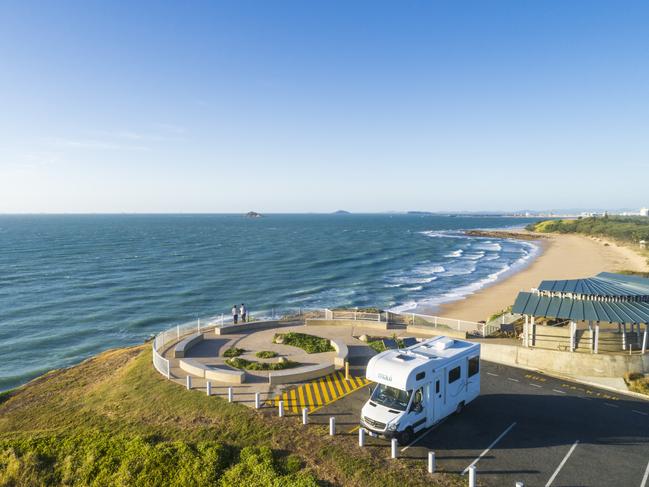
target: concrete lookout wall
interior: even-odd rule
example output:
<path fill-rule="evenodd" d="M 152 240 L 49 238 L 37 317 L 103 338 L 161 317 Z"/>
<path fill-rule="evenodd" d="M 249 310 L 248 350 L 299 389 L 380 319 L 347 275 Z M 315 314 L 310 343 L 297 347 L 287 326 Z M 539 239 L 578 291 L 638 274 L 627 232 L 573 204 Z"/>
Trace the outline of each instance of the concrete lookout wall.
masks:
<path fill-rule="evenodd" d="M 280 371 L 274 371 L 269 373 L 269 384 L 273 385 L 280 384 L 296 383 L 316 379 L 335 372 L 335 368 L 334 364 L 319 364 L 317 365 L 300 367 L 293 369 L 288 369 Z"/>
<path fill-rule="evenodd" d="M 467 339 L 467 332 L 463 331 L 453 330 L 449 328 L 441 327 L 420 326 L 412 325 L 408 325 L 406 329 L 409 332 L 427 335 L 432 336 L 446 336 L 450 338 Z"/>
<path fill-rule="evenodd" d="M 649 373 L 649 354 L 641 355 L 622 355 L 594 354 L 574 353 L 562 351 L 520 347 L 511 345 L 493 344 L 481 340 L 481 357 L 485 360 L 515 366 L 520 366 L 562 374 L 576 376 L 621 377 L 628 372 Z"/>
<path fill-rule="evenodd" d="M 276 328 L 282 326 L 289 326 L 299 324 L 299 323 L 274 320 L 276 321 L 265 321 L 249 322 L 237 324 L 225 325 L 221 327 L 215 327 L 215 334 L 218 335 L 235 334 L 271 328 Z"/>
<path fill-rule="evenodd" d="M 383 330 L 388 330 L 388 323 L 369 320 L 338 319 L 334 320 L 320 319 L 305 319 L 305 326 L 357 326 L 365 328 L 373 328 Z"/>

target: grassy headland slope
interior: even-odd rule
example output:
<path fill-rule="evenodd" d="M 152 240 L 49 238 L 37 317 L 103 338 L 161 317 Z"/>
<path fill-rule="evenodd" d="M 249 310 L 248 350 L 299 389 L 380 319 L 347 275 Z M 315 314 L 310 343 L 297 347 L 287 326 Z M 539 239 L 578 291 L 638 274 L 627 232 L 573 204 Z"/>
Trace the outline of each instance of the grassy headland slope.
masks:
<path fill-rule="evenodd" d="M 107 351 L 74 367 L 51 372 L 16 390 L 0 395 L 0 486 L 67 485 L 172 485 L 195 486 L 209 485 L 238 486 L 392 485 L 461 485 L 455 476 L 436 474 L 432 484 L 423 461 L 388 460 L 389 447 L 359 449 L 353 436 L 328 437 L 324 427 L 315 425 L 303 426 L 293 418 L 279 418 L 262 414 L 242 405 L 207 396 L 202 391 L 188 391 L 160 376 L 152 367 L 150 345 Z"/>

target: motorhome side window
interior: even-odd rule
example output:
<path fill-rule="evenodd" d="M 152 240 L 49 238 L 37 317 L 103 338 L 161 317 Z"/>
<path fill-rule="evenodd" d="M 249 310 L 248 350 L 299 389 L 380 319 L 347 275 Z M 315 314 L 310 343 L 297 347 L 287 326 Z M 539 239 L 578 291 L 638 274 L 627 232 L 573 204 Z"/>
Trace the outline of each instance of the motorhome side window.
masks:
<path fill-rule="evenodd" d="M 448 382 L 449 384 L 454 382 L 460 378 L 461 374 L 461 370 L 459 366 L 449 371 L 448 376 Z"/>
<path fill-rule="evenodd" d="M 416 375 L 416 380 L 418 381 L 424 379 L 425 375 L 425 372 L 421 372 Z"/>
<path fill-rule="evenodd" d="M 469 359 L 468 364 L 468 376 L 470 377 L 478 373 L 479 371 L 479 357 L 477 356 Z"/>

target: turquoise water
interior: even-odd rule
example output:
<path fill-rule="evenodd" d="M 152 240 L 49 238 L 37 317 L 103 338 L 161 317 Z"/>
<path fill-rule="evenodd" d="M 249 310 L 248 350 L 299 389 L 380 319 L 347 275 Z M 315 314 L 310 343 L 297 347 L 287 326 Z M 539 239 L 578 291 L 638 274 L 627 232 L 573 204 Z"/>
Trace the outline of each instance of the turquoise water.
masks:
<path fill-rule="evenodd" d="M 3 359 L 0 363 L 0 389 L 12 388 L 50 369 L 70 365 L 107 348 L 140 343 L 154 332 L 193 319 L 228 312 L 233 304 L 244 302 L 255 315 L 297 307 L 374 306 L 399 310 L 415 306 L 427 308 L 468 294 L 531 259 L 536 247 L 526 242 L 466 238 L 458 230 L 523 225 L 529 219 L 449 217 L 418 215 L 271 215 L 258 219 L 246 219 L 239 215 L 64 215 L 58 216 L 0 216 L 0 337 Z"/>

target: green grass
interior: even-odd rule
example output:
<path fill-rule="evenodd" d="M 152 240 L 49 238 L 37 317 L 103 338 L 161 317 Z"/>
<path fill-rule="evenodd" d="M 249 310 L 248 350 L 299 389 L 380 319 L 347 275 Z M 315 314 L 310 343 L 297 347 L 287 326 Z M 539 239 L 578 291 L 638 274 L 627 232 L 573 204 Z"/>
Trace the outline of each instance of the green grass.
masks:
<path fill-rule="evenodd" d="M 302 349 L 307 353 L 318 353 L 334 351 L 335 350 L 328 339 L 302 333 L 288 332 L 290 333 L 276 334 L 273 341 L 277 343 L 278 336 L 283 338 L 283 344 L 297 347 Z"/>
<path fill-rule="evenodd" d="M 250 361 L 242 358 L 232 358 L 226 360 L 226 364 L 239 369 L 260 371 L 275 370 L 282 370 L 299 366 L 300 363 L 288 360 L 281 362 L 274 362 L 274 363 Z"/>
<path fill-rule="evenodd" d="M 231 347 L 224 352 L 223 355 L 230 358 L 237 357 L 243 354 L 245 351 L 244 349 L 233 347 Z"/>
<path fill-rule="evenodd" d="M 71 368 L 54 371 L 3 396 L 0 405 L 0 486 L 18 487 L 47 485 L 90 486 L 121 485 L 128 486 L 185 485 L 248 486 L 385 486 L 390 487 L 435 485 L 447 487 L 464 485 L 459 476 L 441 473 L 431 478 L 425 470 L 425 462 L 403 459 L 398 462 L 389 459 L 388 449 L 359 449 L 353 438 L 343 436 L 329 437 L 319 425 L 303 426 L 292 418 L 279 418 L 214 396 L 208 397 L 200 390 L 187 391 L 180 385 L 165 379 L 152 368 L 150 345 L 106 352 Z"/>
<path fill-rule="evenodd" d="M 278 353 L 273 351 L 259 351 L 254 355 L 258 358 L 266 359 L 273 358 L 278 356 Z"/>

